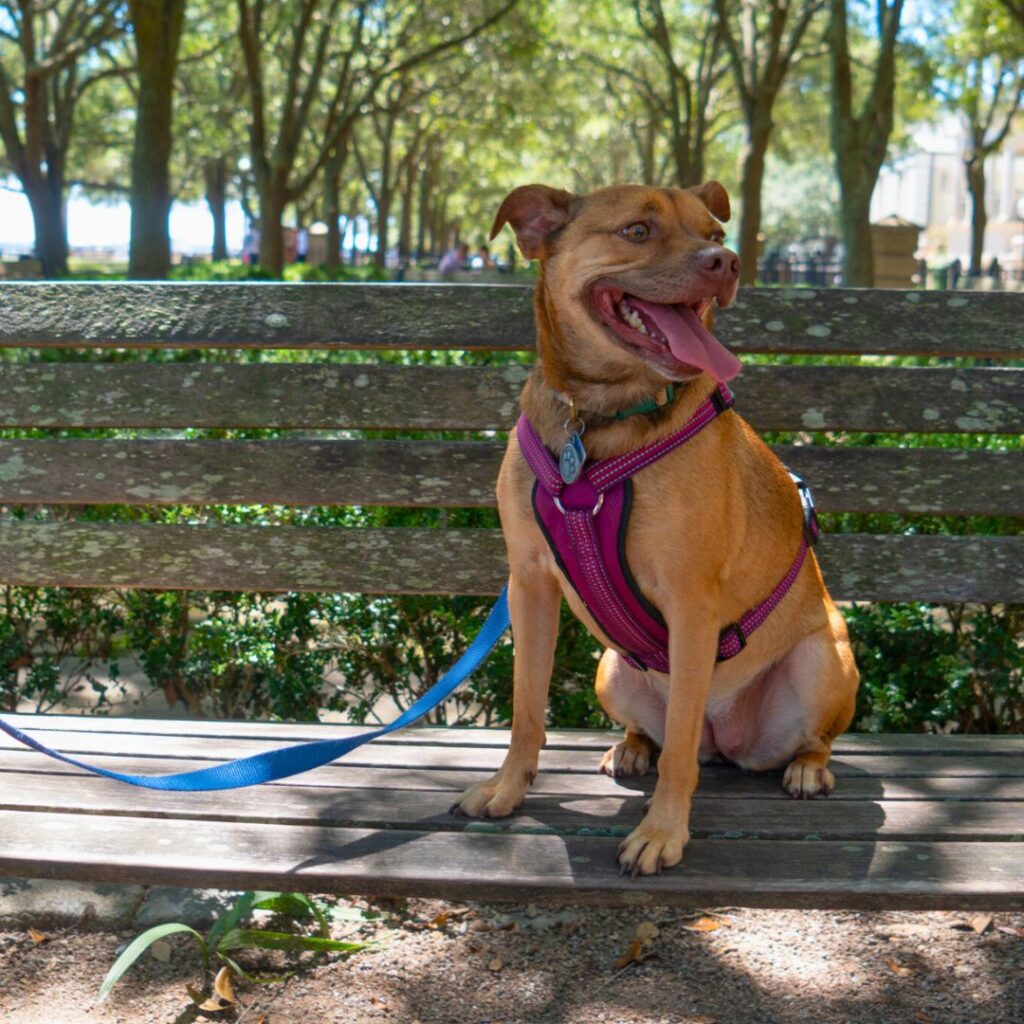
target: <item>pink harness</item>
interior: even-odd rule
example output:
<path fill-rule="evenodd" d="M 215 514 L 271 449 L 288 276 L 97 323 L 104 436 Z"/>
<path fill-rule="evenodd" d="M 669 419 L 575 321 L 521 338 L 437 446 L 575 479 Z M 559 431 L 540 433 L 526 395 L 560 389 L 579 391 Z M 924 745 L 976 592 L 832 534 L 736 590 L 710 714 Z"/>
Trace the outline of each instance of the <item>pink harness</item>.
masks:
<path fill-rule="evenodd" d="M 733 405 L 733 395 L 727 386 L 721 383 L 680 430 L 659 442 L 613 458 L 587 464 L 574 484 L 565 484 L 554 456 L 549 452 L 524 414 L 517 422 L 517 437 L 521 451 L 537 478 L 532 497 L 535 515 L 558 564 L 603 632 L 636 668 L 669 672 L 668 628 L 661 614 L 641 593 L 627 563 L 625 543 L 632 503 L 632 475 L 687 442 Z M 816 542 L 819 530 L 810 491 L 799 478 L 792 474 L 803 506 L 804 528 L 800 549 L 788 572 L 766 600 L 720 631 L 717 656 L 719 662 L 735 657 L 745 648 L 749 636 L 763 623 L 795 582 L 809 549 Z"/>

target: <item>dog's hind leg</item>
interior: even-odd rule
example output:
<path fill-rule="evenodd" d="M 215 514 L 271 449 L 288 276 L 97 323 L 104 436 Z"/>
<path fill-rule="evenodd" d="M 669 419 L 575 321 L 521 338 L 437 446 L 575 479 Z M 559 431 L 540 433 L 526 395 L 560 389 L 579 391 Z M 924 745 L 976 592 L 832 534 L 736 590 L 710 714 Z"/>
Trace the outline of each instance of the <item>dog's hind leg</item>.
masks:
<path fill-rule="evenodd" d="M 649 676 L 630 665 L 615 650 L 607 649 L 599 665 L 595 685 L 598 698 L 607 715 L 627 728 L 624 739 L 612 746 L 604 755 L 599 770 L 607 775 L 619 777 L 644 774 L 664 739 L 666 701 L 663 692 L 653 685 Z"/>
<path fill-rule="evenodd" d="M 770 672 L 759 717 L 760 725 L 753 750 L 740 761 L 745 767 L 759 769 L 786 765 L 782 786 L 794 799 L 829 795 L 836 783 L 828 765 L 834 738 L 848 727 L 853 717 L 859 678 L 842 616 L 834 606 L 830 606 L 828 624 L 800 641 Z"/>

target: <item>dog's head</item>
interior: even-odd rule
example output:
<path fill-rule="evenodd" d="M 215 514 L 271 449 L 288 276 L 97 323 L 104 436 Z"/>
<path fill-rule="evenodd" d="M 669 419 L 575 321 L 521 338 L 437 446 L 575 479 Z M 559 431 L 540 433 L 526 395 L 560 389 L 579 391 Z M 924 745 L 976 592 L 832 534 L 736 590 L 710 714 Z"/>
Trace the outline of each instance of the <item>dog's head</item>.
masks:
<path fill-rule="evenodd" d="M 725 187 L 713 181 L 692 189 L 666 189 L 644 186 L 612 186 L 583 197 L 541 185 L 521 186 L 506 196 L 493 224 L 492 238 L 509 222 L 525 257 L 542 261 L 537 298 L 541 354 L 546 376 L 555 387 L 567 390 L 575 381 L 606 382 L 632 393 L 664 385 L 664 381 L 684 382 L 705 373 L 719 381 L 729 380 L 740 370 L 740 363 L 710 332 L 714 306 L 725 307 L 735 299 L 740 265 L 736 254 L 723 246 L 723 224 L 731 214 Z"/>

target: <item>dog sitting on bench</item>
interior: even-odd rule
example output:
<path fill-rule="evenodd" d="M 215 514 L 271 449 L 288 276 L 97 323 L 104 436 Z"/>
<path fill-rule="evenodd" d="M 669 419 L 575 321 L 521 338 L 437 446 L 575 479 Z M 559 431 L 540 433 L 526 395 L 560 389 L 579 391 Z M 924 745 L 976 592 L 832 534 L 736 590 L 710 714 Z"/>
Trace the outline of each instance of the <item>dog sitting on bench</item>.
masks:
<path fill-rule="evenodd" d="M 469 816 L 501 817 L 520 806 L 537 771 L 562 598 L 606 648 L 595 678 L 598 698 L 610 717 L 625 726 L 625 738 L 605 754 L 600 769 L 614 776 L 643 774 L 657 752 L 658 782 L 643 819 L 618 849 L 622 871 L 653 874 L 680 861 L 689 836 L 687 822 L 699 764 L 718 756 L 755 771 L 785 767 L 783 786 L 795 797 L 827 796 L 835 782 L 827 766 L 833 741 L 852 721 L 858 678 L 844 622 L 824 586 L 811 546 L 818 531 L 807 489 L 791 475 L 733 408 L 727 382 L 739 372 L 740 361 L 712 335 L 714 308 L 728 306 L 737 294 L 739 261 L 723 244 L 730 199 L 720 183 L 712 182 L 688 190 L 619 185 L 582 196 L 536 184 L 517 188 L 501 203 L 491 235 L 510 223 L 525 257 L 540 261 L 535 300 L 539 361 L 521 396 L 522 419 L 511 436 L 498 481 L 498 501 L 510 568 L 509 600 L 515 646 L 513 719 L 510 748 L 498 773 L 467 791 L 456 808 Z"/>

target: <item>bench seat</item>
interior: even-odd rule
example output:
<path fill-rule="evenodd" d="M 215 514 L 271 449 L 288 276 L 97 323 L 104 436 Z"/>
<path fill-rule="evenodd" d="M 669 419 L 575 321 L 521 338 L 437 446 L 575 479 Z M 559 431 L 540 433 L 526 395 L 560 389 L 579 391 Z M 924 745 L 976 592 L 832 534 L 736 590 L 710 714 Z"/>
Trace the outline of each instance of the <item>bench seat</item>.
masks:
<path fill-rule="evenodd" d="M 849 734 L 838 739 L 833 763 L 838 787 L 828 800 L 793 801 L 782 791 L 778 774 L 753 774 L 724 765 L 703 768 L 691 819 L 692 839 L 681 866 L 656 877 L 631 880 L 613 870 L 616 845 L 634 826 L 657 778 L 611 780 L 595 771 L 602 751 L 617 735 L 599 730 L 551 730 L 534 788 L 519 813 L 502 821 L 472 822 L 447 813 L 461 791 L 498 767 L 508 741 L 507 730 L 427 728 L 407 730 L 358 749 L 339 762 L 277 784 L 227 793 L 154 793 L 79 772 L 0 737 L 0 875 L 171 885 L 311 891 L 347 894 L 641 905 L 925 909 L 1024 909 L 1024 737 Z M 17 723 L 59 749 L 116 770 L 153 774 L 187 770 L 294 741 L 347 736 L 355 730 L 346 726 L 121 719 L 20 715 Z"/>

